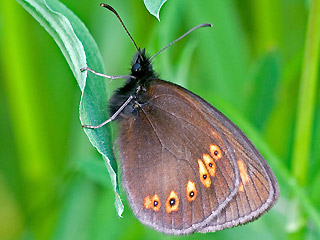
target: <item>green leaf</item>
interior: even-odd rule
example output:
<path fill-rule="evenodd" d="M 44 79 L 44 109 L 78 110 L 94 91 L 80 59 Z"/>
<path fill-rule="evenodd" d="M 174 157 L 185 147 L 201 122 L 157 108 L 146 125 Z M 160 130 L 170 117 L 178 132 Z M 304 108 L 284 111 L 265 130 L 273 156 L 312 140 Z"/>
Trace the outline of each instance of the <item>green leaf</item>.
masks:
<path fill-rule="evenodd" d="M 106 181 L 105 166 L 101 159 L 97 160 L 98 159 L 91 159 L 79 157 L 77 162 L 77 166 L 78 170 L 95 183 L 103 186 L 108 187 L 110 183 L 109 181 Z"/>
<path fill-rule="evenodd" d="M 73 13 L 57 0 L 17 0 L 45 29 L 51 35 L 58 45 L 66 59 L 77 81 L 82 93 L 80 105 L 80 119 L 82 124 L 91 125 L 96 125 L 104 121 L 108 118 L 107 113 L 107 102 L 106 83 L 105 79 L 100 78 L 95 75 L 85 72 L 81 73 L 79 69 L 88 66 L 99 72 L 104 72 L 101 55 L 94 40 L 85 26 Z M 119 216 L 121 216 L 123 209 L 123 205 L 120 198 L 117 180 L 117 165 L 113 155 L 110 130 L 109 126 L 105 126 L 96 130 L 84 129 L 91 143 L 102 155 L 113 185 L 116 196 L 115 205 Z"/>
<path fill-rule="evenodd" d="M 148 11 L 153 15 L 160 21 L 160 17 L 159 16 L 160 10 L 163 5 L 167 0 L 144 0 L 144 3 Z"/>

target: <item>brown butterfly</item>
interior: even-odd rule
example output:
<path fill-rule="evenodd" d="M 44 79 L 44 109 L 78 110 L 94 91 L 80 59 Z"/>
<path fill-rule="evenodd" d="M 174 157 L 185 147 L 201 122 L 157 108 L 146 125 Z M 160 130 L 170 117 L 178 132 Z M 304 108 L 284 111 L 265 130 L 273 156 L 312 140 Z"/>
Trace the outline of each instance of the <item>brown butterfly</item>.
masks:
<path fill-rule="evenodd" d="M 97 126 L 84 125 L 83 127 L 95 129 L 100 127 L 115 119 L 120 126 L 119 147 L 123 184 L 127 194 L 130 205 L 136 217 L 143 223 L 161 232 L 172 234 L 188 234 L 194 232 L 212 232 L 235 226 L 249 222 L 259 217 L 274 205 L 279 195 L 279 190 L 276 179 L 272 171 L 262 156 L 241 130 L 219 111 L 199 96 L 175 84 L 161 80 L 153 70 L 151 60 L 166 48 L 196 29 L 201 27 L 212 26 L 211 24 L 202 24 L 192 29 L 150 58 L 133 42 L 137 49 L 137 53 L 134 58 L 130 75 L 126 76 L 110 76 L 97 73 L 87 67 L 83 69 L 108 78 L 127 78 L 125 85 L 114 93 L 109 103 L 111 118 Z M 106 4 L 100 4 L 115 13 L 128 34 L 132 38 L 116 11 L 110 6 Z"/>

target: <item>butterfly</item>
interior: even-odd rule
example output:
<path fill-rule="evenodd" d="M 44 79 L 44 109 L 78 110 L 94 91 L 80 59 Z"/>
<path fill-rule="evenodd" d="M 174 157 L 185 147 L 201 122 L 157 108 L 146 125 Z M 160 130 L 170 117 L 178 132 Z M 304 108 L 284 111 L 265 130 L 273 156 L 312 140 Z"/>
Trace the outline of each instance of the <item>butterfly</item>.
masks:
<path fill-rule="evenodd" d="M 145 49 L 139 49 L 115 9 L 106 4 L 100 4 L 116 15 L 134 44 L 137 50 L 132 63 L 130 75 L 126 76 L 110 76 L 98 73 L 88 67 L 81 69 L 93 72 L 98 75 L 113 79 L 118 78 L 127 78 L 126 84 L 114 93 L 109 102 L 110 119 L 96 126 L 85 125 L 82 127 L 94 129 L 101 127 L 114 120 L 119 124 L 120 129 L 118 141 L 123 185 L 133 212 L 140 222 L 158 231 L 174 235 L 189 234 L 195 232 L 213 232 L 247 223 L 259 217 L 273 206 L 279 197 L 279 190 L 276 178 L 265 160 L 253 144 L 238 127 L 212 105 L 199 96 L 180 86 L 160 79 L 153 69 L 152 59 L 166 48 L 196 29 L 213 25 L 202 24 L 192 29 L 151 57 L 146 54 Z"/>

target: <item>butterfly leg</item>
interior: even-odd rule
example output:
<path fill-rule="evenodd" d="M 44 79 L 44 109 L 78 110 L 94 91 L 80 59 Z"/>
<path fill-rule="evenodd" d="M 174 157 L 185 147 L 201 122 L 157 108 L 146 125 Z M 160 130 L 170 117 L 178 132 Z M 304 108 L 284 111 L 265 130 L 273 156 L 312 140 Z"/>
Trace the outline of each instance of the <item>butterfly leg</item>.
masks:
<path fill-rule="evenodd" d="M 129 78 L 135 78 L 134 76 L 126 75 L 112 76 L 100 73 L 99 73 L 88 67 L 85 67 L 80 69 L 81 72 L 85 71 L 89 71 L 93 73 L 98 76 L 104 77 L 110 79 L 114 79 Z"/>
<path fill-rule="evenodd" d="M 97 129 L 114 120 L 128 104 L 132 101 L 133 97 L 134 96 L 129 96 L 129 97 L 121 106 L 109 119 L 98 125 L 94 126 L 86 125 L 82 125 L 83 128 Z"/>

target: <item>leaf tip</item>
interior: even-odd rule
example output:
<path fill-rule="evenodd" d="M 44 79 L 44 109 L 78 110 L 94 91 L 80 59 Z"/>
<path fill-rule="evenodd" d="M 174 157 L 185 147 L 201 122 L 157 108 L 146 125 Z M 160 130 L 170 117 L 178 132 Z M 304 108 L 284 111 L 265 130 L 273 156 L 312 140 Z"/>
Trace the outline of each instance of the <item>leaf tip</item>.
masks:
<path fill-rule="evenodd" d="M 159 18 L 160 11 L 163 5 L 167 0 L 155 0 L 157 1 L 144 0 L 144 3 L 147 9 L 150 13 L 151 14 L 157 18 L 160 23 L 160 16 Z"/>

